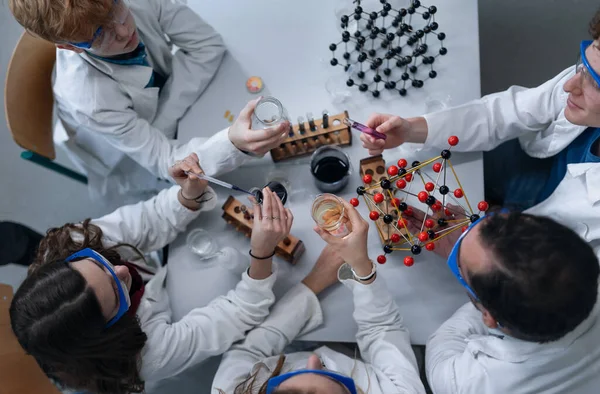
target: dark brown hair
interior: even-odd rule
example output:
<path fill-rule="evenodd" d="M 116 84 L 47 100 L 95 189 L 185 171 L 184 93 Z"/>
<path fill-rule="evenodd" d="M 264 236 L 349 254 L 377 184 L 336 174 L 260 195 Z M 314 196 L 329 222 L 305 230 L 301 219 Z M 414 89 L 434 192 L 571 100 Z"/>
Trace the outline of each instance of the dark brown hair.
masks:
<path fill-rule="evenodd" d="M 106 248 L 102 241 L 102 230 L 88 220 L 80 224 L 67 224 L 59 228 L 50 229 L 40 243 L 36 257 L 29 270 L 28 276 L 17 291 L 10 307 L 11 326 L 19 342 L 26 352 L 34 357 L 46 374 L 63 386 L 95 393 L 120 394 L 144 391 L 144 383 L 139 375 L 140 353 L 148 338 L 142 330 L 137 317 L 127 314 L 122 317 L 111 327 L 105 328 L 106 323 L 97 297 L 80 272 L 64 261 L 70 255 L 84 248 L 91 248 L 115 265 L 121 264 L 121 257 L 116 248 L 130 245 L 121 244 Z"/>
<path fill-rule="evenodd" d="M 589 25 L 589 32 L 593 39 L 595 40 L 599 38 L 600 36 L 600 10 L 598 10 L 591 21 Z"/>

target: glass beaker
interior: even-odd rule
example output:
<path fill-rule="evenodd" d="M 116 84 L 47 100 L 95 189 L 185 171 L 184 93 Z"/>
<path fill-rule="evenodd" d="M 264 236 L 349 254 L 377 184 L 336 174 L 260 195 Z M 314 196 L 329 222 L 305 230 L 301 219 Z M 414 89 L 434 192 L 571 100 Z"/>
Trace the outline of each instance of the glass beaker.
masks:
<path fill-rule="evenodd" d="M 319 190 L 329 193 L 333 193 L 342 190 L 348 183 L 351 173 L 351 169 L 350 158 L 339 147 L 331 145 L 326 145 L 317 149 L 311 157 L 311 161 L 310 166 L 315 184 Z"/>
<path fill-rule="evenodd" d="M 186 243 L 193 253 L 199 256 L 201 260 L 209 259 L 216 256 L 220 255 L 221 253 L 217 244 L 208 231 L 199 228 L 191 231 L 188 235 L 186 239 Z"/>
<path fill-rule="evenodd" d="M 351 232 L 348 219 L 345 215 L 345 208 L 342 201 L 337 196 L 327 193 L 317 195 L 313 203 L 311 211 L 313 219 L 320 228 L 328 232 L 335 237 L 343 237 L 347 235 Z"/>
<path fill-rule="evenodd" d="M 273 97 L 269 96 L 260 99 L 256 106 L 252 116 L 252 129 L 263 129 L 276 126 L 285 121 L 290 121 L 287 112 L 279 100 Z"/>

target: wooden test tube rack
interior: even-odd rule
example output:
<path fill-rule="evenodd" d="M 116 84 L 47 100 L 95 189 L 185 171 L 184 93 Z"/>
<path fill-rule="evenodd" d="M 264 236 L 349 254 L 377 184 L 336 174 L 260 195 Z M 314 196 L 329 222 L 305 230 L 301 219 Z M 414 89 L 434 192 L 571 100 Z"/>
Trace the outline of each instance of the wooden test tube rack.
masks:
<path fill-rule="evenodd" d="M 377 155 L 360 160 L 360 172 L 361 182 L 364 175 L 371 175 L 373 179 L 371 185 L 378 183 L 383 179 L 388 178 L 386 171 L 385 161 L 381 155 Z M 397 231 L 393 227 L 384 223 L 383 220 L 379 219 L 375 223 L 378 229 L 378 233 L 380 237 L 382 244 L 391 244 L 390 236 Z M 399 217 L 397 212 L 390 202 L 386 204 L 379 204 L 378 207 L 385 213 L 391 214 L 394 218 L 394 222 L 397 222 Z M 386 200 L 389 200 L 388 192 L 380 188 L 369 189 L 369 193 L 383 193 Z M 363 198 L 370 212 L 377 209 L 370 205 L 374 203 L 372 199 Z M 392 188 L 391 192 L 395 196 L 396 189 Z M 399 228 L 404 232 L 406 230 Z M 367 187 L 370 185 L 364 185 Z"/>
<path fill-rule="evenodd" d="M 244 233 L 247 237 L 251 236 L 253 225 L 253 210 L 249 207 L 243 204 L 232 196 L 230 195 L 222 207 L 223 211 L 222 217 L 230 224 L 234 226 L 237 231 Z M 302 241 L 291 235 L 289 235 L 276 246 L 275 252 L 279 256 L 290 263 L 295 265 L 298 260 L 305 250 L 305 247 Z"/>
<path fill-rule="evenodd" d="M 310 154 L 323 145 L 337 145 L 342 146 L 347 145 L 351 145 L 352 141 L 351 128 L 344 124 L 343 120 L 349 116 L 346 110 L 342 113 L 328 116 L 328 128 L 323 127 L 323 119 L 314 119 L 314 131 L 312 131 L 308 120 L 303 123 L 305 132 L 301 132 L 300 124 L 293 125 L 286 140 L 278 147 L 271 150 L 271 156 L 274 162 L 285 160 Z"/>

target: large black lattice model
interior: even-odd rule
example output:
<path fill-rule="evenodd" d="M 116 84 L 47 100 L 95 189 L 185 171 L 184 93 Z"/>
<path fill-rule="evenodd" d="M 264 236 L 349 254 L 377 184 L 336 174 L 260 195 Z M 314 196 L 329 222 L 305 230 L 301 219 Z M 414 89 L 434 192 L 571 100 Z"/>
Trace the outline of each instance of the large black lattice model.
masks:
<path fill-rule="evenodd" d="M 330 62 L 331 66 L 343 66 L 346 72 L 353 64 L 353 70 L 346 83 L 349 86 L 357 86 L 361 92 L 371 91 L 374 97 L 379 97 L 383 88 L 392 91 L 396 91 L 402 96 L 406 96 L 409 85 L 420 89 L 426 80 L 436 78 L 437 74 L 433 67 L 438 56 L 447 54 L 447 50 L 442 43 L 446 37 L 445 33 L 437 32 L 439 27 L 435 20 L 436 6 L 423 6 L 419 0 L 412 0 L 407 8 L 395 9 L 385 0 L 380 0 L 382 7 L 381 11 L 366 12 L 361 5 L 361 0 L 355 0 L 356 7 L 351 15 L 342 15 L 341 24 L 343 29 L 342 40 L 329 46 L 333 56 Z M 431 45 L 427 38 L 432 36 L 437 37 L 440 45 L 433 56 Z M 343 50 L 342 61 L 335 58 L 336 50 Z M 353 35 L 349 30 L 353 30 Z"/>

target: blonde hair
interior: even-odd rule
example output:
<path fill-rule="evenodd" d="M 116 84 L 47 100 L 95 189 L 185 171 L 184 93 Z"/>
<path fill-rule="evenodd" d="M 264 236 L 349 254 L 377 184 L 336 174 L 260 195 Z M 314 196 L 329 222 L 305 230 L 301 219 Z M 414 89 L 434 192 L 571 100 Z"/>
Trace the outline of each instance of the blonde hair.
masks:
<path fill-rule="evenodd" d="M 280 356 L 275 368 L 267 380 L 261 383 L 256 381 L 261 369 L 267 367 L 261 363 L 254 373 L 253 373 L 246 379 L 236 386 L 232 394 L 266 394 L 266 390 L 269 379 L 280 375 L 282 372 L 286 358 L 284 354 Z M 366 392 L 357 386 L 356 388 L 358 394 L 368 394 L 370 390 L 370 378 L 367 372 L 367 376 L 369 380 L 368 387 Z M 357 364 L 357 360 L 355 356 L 355 362 L 352 370 L 351 377 L 353 377 Z M 222 389 L 216 388 L 217 392 L 220 394 L 227 394 Z M 255 387 L 257 383 L 261 386 Z"/>
<path fill-rule="evenodd" d="M 101 26 L 111 22 L 111 12 L 114 2 L 113 0 L 9 0 L 9 7 L 16 20 L 28 31 L 39 37 L 54 43 L 84 41 L 92 39 L 94 32 Z"/>

